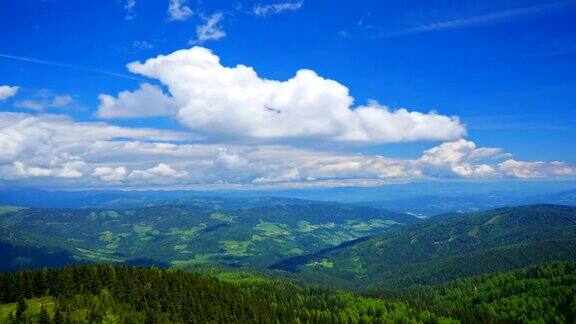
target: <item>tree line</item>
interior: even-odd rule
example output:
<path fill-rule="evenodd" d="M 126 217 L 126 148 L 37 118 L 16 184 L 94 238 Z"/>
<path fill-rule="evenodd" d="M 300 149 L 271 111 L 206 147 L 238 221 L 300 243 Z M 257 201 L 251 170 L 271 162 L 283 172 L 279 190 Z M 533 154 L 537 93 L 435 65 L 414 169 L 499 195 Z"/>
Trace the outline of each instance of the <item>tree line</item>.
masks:
<path fill-rule="evenodd" d="M 367 298 L 349 293 L 319 287 L 299 285 L 277 281 L 246 284 L 223 282 L 206 275 L 154 268 L 133 267 L 120 265 L 80 265 L 54 269 L 28 270 L 11 273 L 5 272 L 0 274 L 0 302 L 5 303 L 17 302 L 19 306 L 14 313 L 9 315 L 9 321 L 16 323 L 48 321 L 48 323 L 268 323 L 386 323 L 392 321 L 433 322 L 440 319 L 429 311 L 416 311 L 406 303 L 397 301 L 390 302 L 379 299 Z M 51 311 L 44 310 L 37 314 L 26 316 L 24 310 L 27 302 L 41 296 L 53 296 L 55 305 Z"/>
<path fill-rule="evenodd" d="M 0 312 L 9 303 L 15 307 L 5 318 L 8 323 L 265 323 L 446 323 L 454 322 L 475 323 L 513 323 L 517 322 L 576 323 L 576 262 L 554 262 L 511 272 L 499 273 L 458 280 L 439 286 L 419 286 L 403 289 L 373 291 L 362 296 L 348 292 L 316 286 L 302 285 L 273 279 L 247 283 L 223 282 L 211 276 L 171 269 L 163 270 L 153 267 L 146 268 L 122 265 L 82 265 L 59 268 L 0 273 Z M 50 298 L 51 303 L 43 304 L 32 313 L 30 305 L 37 305 L 39 298 Z"/>

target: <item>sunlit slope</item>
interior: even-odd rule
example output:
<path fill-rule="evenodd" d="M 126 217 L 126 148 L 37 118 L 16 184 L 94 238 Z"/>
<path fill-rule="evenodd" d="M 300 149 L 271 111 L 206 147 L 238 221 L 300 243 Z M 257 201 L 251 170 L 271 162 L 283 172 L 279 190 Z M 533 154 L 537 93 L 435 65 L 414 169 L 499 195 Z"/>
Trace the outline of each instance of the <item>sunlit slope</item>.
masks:
<path fill-rule="evenodd" d="M 481 213 L 449 215 L 432 219 L 426 222 L 383 233 L 366 240 L 340 248 L 328 250 L 305 258 L 295 258 L 286 260 L 272 267 L 299 272 L 305 277 L 324 282 L 331 282 L 356 288 L 397 287 L 419 284 L 437 283 L 465 276 L 475 275 L 486 272 L 503 271 L 553 260 L 576 260 L 576 208 L 556 205 L 532 205 L 498 209 Z"/>
<path fill-rule="evenodd" d="M 364 236 L 380 233 L 391 227 L 418 222 L 416 217 L 373 208 L 328 204 L 311 204 L 307 205 L 285 205 L 228 211 L 182 206 L 165 206 L 134 209 L 42 209 L 33 208 L 13 211 L 0 216 L 1 229 L 12 234 L 4 236 L 3 241 L 12 245 L 39 248 L 61 249 L 74 255 L 77 259 L 98 262 L 105 262 L 150 259 L 169 265 L 183 266 L 193 263 L 214 262 L 231 266 L 266 266 L 289 257 L 313 252 Z M 27 267 L 25 260 L 20 259 L 14 267 Z"/>

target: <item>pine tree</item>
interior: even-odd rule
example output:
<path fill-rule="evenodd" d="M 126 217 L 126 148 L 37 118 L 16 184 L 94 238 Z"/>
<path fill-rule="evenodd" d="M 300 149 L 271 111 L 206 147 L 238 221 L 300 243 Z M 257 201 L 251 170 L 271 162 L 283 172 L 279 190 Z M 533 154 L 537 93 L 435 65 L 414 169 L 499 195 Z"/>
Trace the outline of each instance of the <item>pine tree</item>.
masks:
<path fill-rule="evenodd" d="M 17 305 L 16 314 L 16 320 L 18 321 L 22 321 L 24 318 L 24 312 L 25 312 L 27 308 L 27 304 L 25 299 L 22 296 L 18 301 Z"/>
<path fill-rule="evenodd" d="M 61 308 L 57 306 L 55 310 L 55 311 L 53 319 L 54 324 L 63 324 L 64 321 L 62 313 L 60 309 Z"/>
<path fill-rule="evenodd" d="M 38 320 L 38 324 L 48 324 L 51 322 L 50 317 L 44 305 L 42 305 L 39 315 Z"/>
<path fill-rule="evenodd" d="M 11 312 L 8 314 L 7 323 L 14 323 L 15 321 L 15 317 L 14 312 Z"/>
<path fill-rule="evenodd" d="M 101 318 L 101 317 L 97 310 L 95 305 L 90 305 L 88 313 L 88 320 L 91 324 L 92 323 L 100 322 Z"/>
<path fill-rule="evenodd" d="M 110 311 L 107 311 L 105 315 L 102 320 L 102 324 L 114 324 L 119 323 L 119 317 Z"/>

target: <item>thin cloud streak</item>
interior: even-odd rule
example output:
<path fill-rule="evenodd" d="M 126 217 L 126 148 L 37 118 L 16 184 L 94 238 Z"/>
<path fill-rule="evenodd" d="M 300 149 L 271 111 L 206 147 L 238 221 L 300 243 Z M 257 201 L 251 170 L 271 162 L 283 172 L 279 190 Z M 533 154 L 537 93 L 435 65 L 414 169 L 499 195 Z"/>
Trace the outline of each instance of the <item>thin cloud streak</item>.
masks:
<path fill-rule="evenodd" d="M 64 68 L 76 70 L 102 74 L 115 77 L 126 79 L 133 80 L 141 82 L 146 81 L 145 79 L 123 74 L 108 71 L 97 68 L 91 67 L 68 64 L 61 63 L 42 60 L 32 58 L 17 56 L 1 53 L 0 52 L 0 57 L 3 58 L 19 61 L 46 65 Z"/>
<path fill-rule="evenodd" d="M 381 37 L 395 37 L 414 34 L 429 32 L 452 29 L 456 29 L 502 22 L 521 17 L 540 14 L 565 8 L 576 4 L 576 1 L 571 0 L 569 1 L 561 1 L 545 4 L 526 7 L 496 12 L 483 15 L 469 17 L 418 26 L 411 28 L 381 35 Z"/>

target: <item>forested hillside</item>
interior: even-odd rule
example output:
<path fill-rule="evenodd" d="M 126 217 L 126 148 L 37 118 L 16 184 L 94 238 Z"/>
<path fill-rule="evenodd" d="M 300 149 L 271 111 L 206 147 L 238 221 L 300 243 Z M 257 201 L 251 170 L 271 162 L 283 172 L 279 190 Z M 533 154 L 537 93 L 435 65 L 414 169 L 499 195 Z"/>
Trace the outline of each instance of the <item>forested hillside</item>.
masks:
<path fill-rule="evenodd" d="M 432 284 L 488 272 L 504 271 L 555 260 L 576 260 L 576 208 L 556 205 L 533 205 L 498 209 L 480 213 L 448 215 L 434 218 L 420 224 L 405 227 L 378 235 L 340 248 L 326 250 L 307 257 L 297 257 L 281 262 L 271 267 L 297 272 L 301 276 L 313 281 L 337 285 L 350 288 L 388 288 L 409 286 L 415 284 Z"/>
<path fill-rule="evenodd" d="M 548 323 L 574 323 L 576 319 L 576 262 L 554 262 L 547 264 L 515 271 L 458 280 L 441 286 L 426 286 L 397 290 L 384 290 L 371 292 L 368 295 L 386 299 L 408 301 L 412 307 L 421 310 L 430 310 L 436 314 L 459 319 L 466 322 L 523 322 L 538 321 Z"/>
<path fill-rule="evenodd" d="M 391 321 L 426 321 L 438 319 L 431 312 L 412 309 L 404 302 L 367 298 L 348 293 L 317 287 L 305 287 L 274 281 L 269 281 L 244 285 L 223 282 L 208 276 L 171 270 L 137 268 L 122 266 L 99 265 L 70 267 L 55 269 L 0 274 L 0 301 L 5 304 L 0 309 L 0 318 L 8 322 L 19 323 L 27 320 L 40 321 L 41 317 L 50 317 L 57 323 L 81 322 L 100 323 L 182 323 L 241 323 L 246 322 L 269 323 L 347 323 L 351 322 L 380 323 Z M 26 304 L 35 304 L 35 311 L 26 311 Z M 52 296 L 39 300 L 34 298 Z"/>
<path fill-rule="evenodd" d="M 265 207 L 249 208 L 234 210 L 211 209 L 187 206 L 164 206 L 130 209 L 68 209 L 6 208 L 0 215 L 0 248 L 7 251 L 0 256 L 0 269 L 30 268 L 55 264 L 61 264 L 75 260 L 82 262 L 139 262 L 144 259 L 168 266 L 185 267 L 193 264 L 212 263 L 236 267 L 241 266 L 264 267 L 288 257 L 314 252 L 347 241 L 385 231 L 391 227 L 418 222 L 417 217 L 366 207 L 357 207 L 332 204 L 306 203 L 285 205 L 285 200 L 267 201 Z M 46 263 L 47 255 L 62 258 L 61 262 Z"/>
<path fill-rule="evenodd" d="M 104 265 L 70 267 L 0 274 L 0 321 L 10 323 L 36 322 L 41 323 L 180 323 L 245 323 L 374 323 L 407 322 L 419 323 L 482 322 L 543 322 L 571 323 L 576 317 L 576 263 L 558 262 L 512 272 L 455 281 L 439 287 L 431 286 L 389 291 L 375 291 L 365 297 L 332 289 L 267 280 L 241 284 L 223 282 L 209 276 L 172 270 Z"/>

